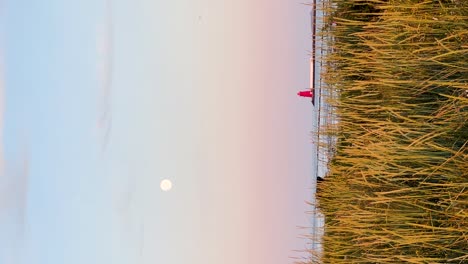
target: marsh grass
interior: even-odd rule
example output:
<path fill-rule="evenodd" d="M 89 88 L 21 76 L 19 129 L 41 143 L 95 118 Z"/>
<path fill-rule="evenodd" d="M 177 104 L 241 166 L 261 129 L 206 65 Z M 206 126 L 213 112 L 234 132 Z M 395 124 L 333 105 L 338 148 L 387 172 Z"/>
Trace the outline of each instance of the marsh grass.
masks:
<path fill-rule="evenodd" d="M 323 76 L 326 87 L 340 96 L 328 99 L 339 121 L 336 125 L 328 126 L 323 133 L 337 137 L 336 151 L 329 164 L 329 174 L 318 190 L 318 205 L 325 216 L 325 233 L 323 237 L 323 253 L 311 252 L 314 256 L 321 256 L 310 262 L 337 263 L 468 263 L 468 0 L 334 0 L 325 6 L 326 24 L 322 32 L 328 40 L 328 52 Z"/>

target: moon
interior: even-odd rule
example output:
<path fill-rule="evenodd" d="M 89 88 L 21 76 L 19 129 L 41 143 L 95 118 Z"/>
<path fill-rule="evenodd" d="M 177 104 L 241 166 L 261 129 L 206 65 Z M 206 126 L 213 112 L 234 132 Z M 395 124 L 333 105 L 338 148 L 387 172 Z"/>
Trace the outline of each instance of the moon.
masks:
<path fill-rule="evenodd" d="M 160 187 L 162 191 L 166 191 L 166 192 L 171 190 L 172 188 L 172 182 L 170 180 L 166 179 L 165 179 L 161 181 L 160 186 Z"/>

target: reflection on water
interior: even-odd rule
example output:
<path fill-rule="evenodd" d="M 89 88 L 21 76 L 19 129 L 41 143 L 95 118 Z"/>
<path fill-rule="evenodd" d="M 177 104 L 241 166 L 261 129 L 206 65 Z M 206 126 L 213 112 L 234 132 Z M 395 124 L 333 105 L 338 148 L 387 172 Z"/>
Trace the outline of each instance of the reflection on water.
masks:
<path fill-rule="evenodd" d="M 330 52 L 327 42 L 329 42 L 320 31 L 325 25 L 324 17 L 325 3 L 322 1 L 317 1 L 317 20 L 315 21 L 317 36 L 315 39 L 315 60 L 313 73 L 315 81 L 313 86 L 315 91 L 315 103 L 313 111 L 313 127 L 312 136 L 314 144 L 313 153 L 313 175 L 314 179 L 319 178 L 326 180 L 328 172 L 328 164 L 334 154 L 336 142 L 336 138 L 329 133 L 336 124 L 337 120 L 334 109 L 328 102 L 336 98 L 337 94 L 330 93 L 331 89 L 326 85 L 321 77 L 322 71 L 325 67 L 324 62 L 328 52 Z M 311 259 L 319 262 L 323 249 L 323 237 L 325 230 L 325 221 L 323 213 L 316 207 L 317 201 L 316 197 L 314 193 L 311 203 L 313 207 L 311 213 L 312 224 L 311 222 L 312 229 L 310 237 L 311 243 L 310 249 L 312 254 Z M 316 188 L 319 183 L 316 182 Z"/>

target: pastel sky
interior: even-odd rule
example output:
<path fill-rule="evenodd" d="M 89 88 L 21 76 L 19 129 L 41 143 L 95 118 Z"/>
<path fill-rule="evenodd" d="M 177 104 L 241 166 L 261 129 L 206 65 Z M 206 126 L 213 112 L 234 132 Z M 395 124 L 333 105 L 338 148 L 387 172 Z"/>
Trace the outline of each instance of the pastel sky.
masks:
<path fill-rule="evenodd" d="M 294 262 L 293 257 L 303 257 L 307 241 L 300 237 L 311 231 L 298 227 L 310 225 L 309 206 L 304 202 L 312 199 L 311 103 L 307 99 L 297 98 L 296 91 L 309 87 L 309 55 L 311 47 L 309 7 L 299 1 L 283 0 L 180 0 L 171 1 L 141 0 L 126 1 L 117 0 L 2 0 L 0 7 L 0 264 L 138 263 L 193 264 L 281 264 Z M 159 182 L 166 178 L 172 180 L 173 188 L 170 192 L 160 191 Z"/>

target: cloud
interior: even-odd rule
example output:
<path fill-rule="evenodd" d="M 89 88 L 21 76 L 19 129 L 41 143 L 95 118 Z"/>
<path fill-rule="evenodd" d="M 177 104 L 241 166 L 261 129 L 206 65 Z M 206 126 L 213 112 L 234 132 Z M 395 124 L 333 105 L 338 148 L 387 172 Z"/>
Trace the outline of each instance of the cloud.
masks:
<path fill-rule="evenodd" d="M 28 192 L 29 180 L 29 158 L 25 151 L 18 159 L 13 161 L 3 162 L 3 169 L 0 175 L 0 259 L 0 263 L 20 263 L 21 258 L 24 254 L 25 244 L 25 229 Z"/>
<path fill-rule="evenodd" d="M 97 62 L 97 72 L 99 92 L 98 105 L 98 113 L 97 126 L 98 132 L 102 145 L 102 150 L 105 151 L 109 139 L 112 125 L 112 111 L 111 106 L 112 84 L 113 47 L 113 32 L 112 9 L 110 0 L 105 1 L 105 10 L 102 21 L 98 23 L 96 40 Z"/>
<path fill-rule="evenodd" d="M 29 148 L 25 146 L 18 156 L 5 158 L 4 139 L 5 109 L 6 105 L 5 90 L 5 79 L 3 37 L 3 31 L 0 29 L 0 127 L 0 263 L 16 264 L 21 263 L 21 259 L 24 254 L 25 243 L 25 228 L 28 188 L 29 176 Z"/>
<path fill-rule="evenodd" d="M 5 104 L 5 100 L 4 93 L 5 95 L 4 78 L 3 50 L 1 46 L 0 45 L 0 176 L 4 170 L 5 165 L 4 158 L 3 134 Z"/>

